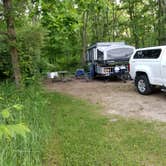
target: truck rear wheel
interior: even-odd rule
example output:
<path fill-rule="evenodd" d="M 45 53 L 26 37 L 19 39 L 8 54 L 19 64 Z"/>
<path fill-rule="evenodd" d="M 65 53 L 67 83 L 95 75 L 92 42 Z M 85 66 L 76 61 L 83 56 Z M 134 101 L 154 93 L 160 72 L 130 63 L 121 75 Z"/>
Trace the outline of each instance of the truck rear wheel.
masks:
<path fill-rule="evenodd" d="M 137 76 L 135 80 L 135 84 L 138 92 L 143 95 L 148 95 L 152 93 L 152 88 L 150 84 L 147 76 L 145 75 L 139 75 L 141 76 Z"/>

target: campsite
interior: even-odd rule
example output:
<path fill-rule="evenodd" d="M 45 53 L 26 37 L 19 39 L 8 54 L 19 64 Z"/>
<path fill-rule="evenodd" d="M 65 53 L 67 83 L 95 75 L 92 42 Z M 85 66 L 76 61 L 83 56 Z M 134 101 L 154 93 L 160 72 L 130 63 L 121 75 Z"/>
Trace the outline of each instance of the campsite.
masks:
<path fill-rule="evenodd" d="M 102 113 L 107 115 L 111 114 L 120 115 L 129 118 L 142 119 L 152 121 L 150 120 L 155 120 L 163 122 L 166 122 L 166 108 L 165 110 L 166 105 L 165 101 L 166 97 L 165 93 L 159 91 L 154 94 L 150 96 L 141 96 L 137 93 L 132 81 L 127 81 L 127 83 L 123 83 L 122 81 L 118 80 L 109 81 L 105 82 L 102 80 L 96 80 L 89 82 L 87 82 L 83 80 L 77 80 L 76 78 L 76 80 L 64 83 L 62 82 L 57 83 L 53 83 L 48 81 L 46 85 L 47 89 L 51 91 L 55 91 L 71 95 L 77 98 L 79 98 L 87 100 L 87 101 L 98 105 L 102 105 L 105 109 L 106 110 Z"/>
<path fill-rule="evenodd" d="M 166 4 L 165 0 L 48 0 L 0 0 L 0 166 L 166 166 Z"/>

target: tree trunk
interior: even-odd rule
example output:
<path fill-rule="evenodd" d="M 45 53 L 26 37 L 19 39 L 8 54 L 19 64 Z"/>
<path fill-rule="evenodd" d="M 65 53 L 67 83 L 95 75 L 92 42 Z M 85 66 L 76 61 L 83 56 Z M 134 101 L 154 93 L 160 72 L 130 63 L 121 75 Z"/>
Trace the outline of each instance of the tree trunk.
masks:
<path fill-rule="evenodd" d="M 4 14 L 7 26 L 8 35 L 9 41 L 9 46 L 11 58 L 13 68 L 13 72 L 15 80 L 16 86 L 19 87 L 20 87 L 21 78 L 21 74 L 19 65 L 18 54 L 16 46 L 16 36 L 14 24 L 14 19 L 12 5 L 12 0 L 3 0 L 3 5 L 5 14 Z"/>
<path fill-rule="evenodd" d="M 165 0 L 158 0 L 158 43 L 159 45 L 163 45 L 166 44 L 166 28 L 165 30 L 166 24 L 166 4 Z"/>
<path fill-rule="evenodd" d="M 128 11 L 129 9 L 129 13 L 131 28 L 130 26 L 133 37 L 136 49 L 137 48 L 139 47 L 139 37 L 137 33 L 137 30 L 135 20 L 136 20 L 135 17 L 135 3 L 134 2 L 132 3 L 129 2 L 129 7 Z"/>
<path fill-rule="evenodd" d="M 82 37 L 82 45 L 83 43 L 82 48 L 82 65 L 85 65 L 86 52 L 87 42 L 87 25 L 88 15 L 86 10 L 83 14 L 83 22 Z"/>
<path fill-rule="evenodd" d="M 116 22 L 115 17 L 115 5 L 113 1 L 112 6 L 113 4 L 112 9 L 112 41 L 115 42 L 115 20 Z"/>

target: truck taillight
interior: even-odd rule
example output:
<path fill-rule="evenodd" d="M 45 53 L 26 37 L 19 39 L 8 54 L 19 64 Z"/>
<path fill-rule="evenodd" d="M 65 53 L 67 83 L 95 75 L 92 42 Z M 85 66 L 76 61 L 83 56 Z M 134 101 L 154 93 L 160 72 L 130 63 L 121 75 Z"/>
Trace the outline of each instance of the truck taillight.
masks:
<path fill-rule="evenodd" d="M 130 73 L 130 64 L 128 64 L 128 70 Z"/>

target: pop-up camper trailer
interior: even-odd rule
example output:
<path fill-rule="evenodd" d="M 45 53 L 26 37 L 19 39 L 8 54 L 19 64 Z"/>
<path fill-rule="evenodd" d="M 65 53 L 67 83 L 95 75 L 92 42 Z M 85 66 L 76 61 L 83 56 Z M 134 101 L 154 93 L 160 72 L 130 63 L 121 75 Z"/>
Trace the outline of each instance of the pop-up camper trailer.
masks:
<path fill-rule="evenodd" d="M 90 64 L 90 74 L 91 78 L 95 77 L 96 76 L 107 76 L 105 77 L 114 76 L 121 76 L 127 73 L 128 73 L 128 69 L 129 59 L 130 57 L 133 53 L 135 49 L 133 46 L 126 45 L 124 42 L 105 42 L 101 43 L 97 43 L 89 47 L 87 51 L 86 61 Z"/>

